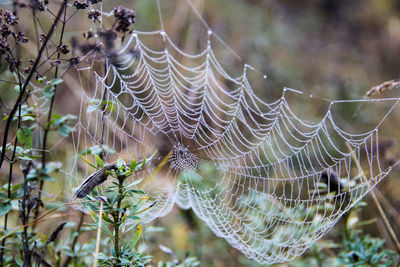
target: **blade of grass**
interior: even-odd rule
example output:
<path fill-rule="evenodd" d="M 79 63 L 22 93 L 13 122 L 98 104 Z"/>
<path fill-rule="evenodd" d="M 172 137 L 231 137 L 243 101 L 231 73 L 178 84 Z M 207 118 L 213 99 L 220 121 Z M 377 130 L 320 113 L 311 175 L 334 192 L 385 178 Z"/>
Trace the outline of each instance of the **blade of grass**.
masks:
<path fill-rule="evenodd" d="M 93 267 L 97 267 L 98 263 L 98 256 L 100 244 L 101 232 L 102 217 L 103 209 L 103 201 L 101 201 L 100 206 L 99 214 L 98 217 L 99 219 L 98 224 L 97 235 L 96 242 L 96 246 L 94 256 L 94 260 Z"/>
<path fill-rule="evenodd" d="M 380 204 L 378 199 L 370 184 L 360 163 L 357 159 L 350 145 L 346 142 L 347 149 L 348 149 L 350 153 L 352 153 L 353 160 L 355 161 L 360 173 L 361 173 L 361 177 L 363 181 L 367 186 L 370 191 L 373 201 L 382 219 L 386 229 L 387 230 L 389 235 L 394 243 L 399 253 L 400 253 L 400 243 L 393 229 L 390 224 L 389 220 L 387 218 L 383 209 Z"/>

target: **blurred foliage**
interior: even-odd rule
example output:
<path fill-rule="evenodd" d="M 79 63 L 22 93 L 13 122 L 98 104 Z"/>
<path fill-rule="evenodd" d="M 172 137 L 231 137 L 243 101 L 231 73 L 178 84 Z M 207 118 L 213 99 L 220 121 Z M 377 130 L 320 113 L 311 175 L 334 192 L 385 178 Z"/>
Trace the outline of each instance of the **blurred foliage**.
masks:
<path fill-rule="evenodd" d="M 360 237 L 356 232 L 352 232 L 352 236 L 344 240 L 344 247 L 343 251 L 339 254 L 339 261 L 345 265 L 356 266 L 395 266 L 395 262 L 394 257 L 395 253 L 393 251 L 386 249 L 381 249 L 385 241 L 377 238 L 372 238 L 368 235 L 363 235 Z"/>

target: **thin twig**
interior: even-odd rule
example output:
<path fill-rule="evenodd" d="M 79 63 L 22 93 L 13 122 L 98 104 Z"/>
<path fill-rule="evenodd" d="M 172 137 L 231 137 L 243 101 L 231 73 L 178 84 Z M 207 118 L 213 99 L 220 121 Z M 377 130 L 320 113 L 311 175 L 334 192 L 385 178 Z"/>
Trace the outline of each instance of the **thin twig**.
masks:
<path fill-rule="evenodd" d="M 98 227 L 97 232 L 96 245 L 94 256 L 94 260 L 93 267 L 97 267 L 98 263 L 98 257 L 100 245 L 101 231 L 102 218 L 103 208 L 103 201 L 99 201 L 101 202 L 100 205 L 99 216 Z"/>
<path fill-rule="evenodd" d="M 47 120 L 44 131 L 44 135 L 42 145 L 42 157 L 41 161 L 42 165 L 42 170 L 44 170 L 46 166 L 46 150 L 48 134 L 50 129 L 50 123 L 52 115 L 53 108 L 54 106 L 54 102 L 57 90 L 56 89 L 57 85 L 54 85 L 54 93 L 51 99 Z M 59 42 L 59 46 L 61 45 L 63 40 L 65 28 L 65 21 L 67 8 L 64 8 L 64 13 L 63 17 L 62 26 Z M 39 185 L 39 189 L 38 196 L 39 202 L 41 199 L 41 195 L 43 188 L 44 184 L 44 180 L 40 178 Z M 59 69 L 57 64 L 55 71 L 54 79 L 58 78 L 58 73 Z M 38 218 L 37 217 L 39 213 L 39 207 L 38 205 L 35 211 L 34 218 Z M 59 60 L 61 55 L 61 51 L 58 51 L 57 56 L 57 60 Z"/>
<path fill-rule="evenodd" d="M 8 184 L 7 195 L 7 199 L 11 199 L 11 189 L 13 170 L 16 152 L 17 143 L 18 139 L 16 138 L 15 137 L 14 147 L 9 167 L 9 175 Z M 3 239 L 1 243 L 0 262 L 0 266 L 3 266 L 3 260 L 4 250 L 6 239 Z M 8 223 L 8 213 L 6 213 L 4 219 L 4 231 L 7 231 Z M 21 120 L 21 106 L 19 106 L 18 124 L 18 128 L 20 128 Z"/>
<path fill-rule="evenodd" d="M 399 253 L 400 253 L 400 243 L 393 229 L 390 224 L 390 223 L 385 214 L 384 211 L 381 206 L 378 199 L 375 194 L 375 193 L 368 180 L 362 167 L 360 163 L 356 158 L 354 153 L 352 153 L 353 160 L 355 161 L 360 173 L 361 173 L 361 177 L 368 188 L 372 197 L 374 203 L 381 217 L 387 231 L 395 245 Z M 346 141 L 346 145 L 349 151 L 352 152 L 352 149 L 348 143 Z"/>
<path fill-rule="evenodd" d="M 2 149 L 0 157 L 0 168 L 1 168 L 5 158 L 6 149 L 8 137 L 9 132 L 12 120 L 26 92 L 28 86 L 30 82 L 41 59 L 42 54 L 56 27 L 58 20 L 55 20 L 50 29 L 39 51 L 35 61 L 32 66 L 31 70 L 26 78 L 22 87 L 19 95 L 11 111 L 7 120 L 4 132 L 3 140 Z M 67 4 L 67 0 L 64 0 L 62 5 L 58 13 L 57 18 L 61 17 L 63 11 Z"/>
<path fill-rule="evenodd" d="M 400 215 L 398 211 L 396 209 L 384 195 L 378 188 L 375 188 L 374 190 L 379 201 L 385 209 L 393 219 L 393 220 L 400 228 Z"/>

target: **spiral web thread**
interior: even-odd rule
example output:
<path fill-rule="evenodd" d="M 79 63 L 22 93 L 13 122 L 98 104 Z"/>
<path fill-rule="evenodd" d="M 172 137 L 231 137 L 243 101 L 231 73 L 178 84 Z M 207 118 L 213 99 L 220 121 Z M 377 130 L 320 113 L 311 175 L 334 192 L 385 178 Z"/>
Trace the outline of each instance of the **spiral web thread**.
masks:
<path fill-rule="evenodd" d="M 118 56 L 106 61 L 106 71 L 95 67 L 99 55 L 93 52 L 85 56 L 82 65 L 76 69 L 81 81 L 82 95 L 77 130 L 73 137 L 76 157 L 72 171 L 68 172 L 72 188 L 76 187 L 84 178 L 78 172 L 78 168 L 86 168 L 78 160 L 80 153 L 86 148 L 99 145 L 113 149 L 124 159 L 147 157 L 161 146 L 167 147 L 164 154 L 158 153 L 155 158 L 155 163 L 136 175 L 148 179 L 143 186 L 157 201 L 155 205 L 142 215 L 142 221 L 147 222 L 170 213 L 175 203 L 185 209 L 191 208 L 212 230 L 217 236 L 222 237 L 248 257 L 265 264 L 289 261 L 302 253 L 332 228 L 339 219 L 389 173 L 393 166 L 384 166 L 380 159 L 379 146 L 379 127 L 397 106 L 399 99 L 370 100 L 344 100 L 328 101 L 328 107 L 322 119 L 316 122 L 300 118 L 288 101 L 288 95 L 295 95 L 300 92 L 290 89 L 284 89 L 281 98 L 268 104 L 256 96 L 248 78 L 249 65 L 245 65 L 241 75 L 233 78 L 220 64 L 213 50 L 211 39 L 215 35 L 205 23 L 208 31 L 208 42 L 205 49 L 196 54 L 188 54 L 178 48 L 164 29 L 151 32 L 134 31 L 118 50 Z M 350 105 L 374 106 L 388 103 L 389 109 L 370 130 L 356 134 L 345 131 L 335 120 L 335 107 Z M 115 160 L 109 156 L 106 161 Z"/>

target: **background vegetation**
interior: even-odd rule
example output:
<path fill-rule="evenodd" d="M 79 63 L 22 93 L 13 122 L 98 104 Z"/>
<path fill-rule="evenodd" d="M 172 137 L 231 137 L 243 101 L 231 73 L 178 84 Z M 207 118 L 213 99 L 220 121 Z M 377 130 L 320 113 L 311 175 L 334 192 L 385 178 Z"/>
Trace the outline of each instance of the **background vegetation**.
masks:
<path fill-rule="evenodd" d="M 86 15 L 91 8 L 99 8 L 98 1 L 89 1 L 92 5 L 84 9 L 86 1 L 70 1 L 64 10 L 60 9 L 63 1 L 21 1 L 10 1 L 3 6 L 0 51 L 1 56 L 0 83 L 1 141 L 6 140 L 8 149 L 0 170 L 0 216 L 2 251 L 2 265 L 7 266 L 22 265 L 29 266 L 29 262 L 55 266 L 86 266 L 93 263 L 92 255 L 96 248 L 96 232 L 100 203 L 88 206 L 94 213 L 85 215 L 69 206 L 65 206 L 43 217 L 39 224 L 28 224 L 54 208 L 71 200 L 64 193 L 69 186 L 62 171 L 72 153 L 60 145 L 49 151 L 62 136 L 70 134 L 75 118 L 69 115 L 79 108 L 79 100 L 73 95 L 75 83 L 59 78 L 72 66 L 77 55 L 71 42 L 74 36 L 81 41 L 94 24 Z M 280 96 L 284 86 L 298 89 L 307 93 L 331 99 L 361 98 L 373 86 L 400 76 L 400 3 L 395 0 L 365 0 L 361 1 L 331 0 L 282 0 L 278 1 L 248 0 L 192 0 L 211 27 L 242 59 L 237 59 L 221 45 L 216 47 L 223 63 L 238 72 L 242 63 L 247 62 L 268 74 L 267 85 L 255 82 L 258 95 L 267 100 Z M 109 248 L 116 235 L 112 233 L 102 239 L 99 259 L 106 265 L 116 264 L 118 256 L 140 266 L 150 260 L 152 265 L 211 266 L 257 266 L 222 240 L 218 239 L 192 212 L 175 209 L 171 214 L 143 227 L 139 221 L 123 230 L 129 232 L 123 242 L 126 253 L 118 253 Z M 371 199 L 368 197 L 321 240 L 297 260 L 278 266 L 322 266 L 347 265 L 370 266 L 374 262 L 383 266 L 397 266 L 396 247 L 389 235 Z M 198 49 L 202 42 L 197 30 L 201 24 L 187 5 L 161 0 L 165 27 L 177 43 L 188 51 Z M 398 166 L 376 189 L 376 194 L 397 236 L 400 232 L 400 170 Z M 136 11 L 136 23 L 129 28 L 159 29 L 159 20 L 154 1 L 103 1 L 103 9 L 109 11 L 119 4 Z M 398 111 L 381 135 L 385 161 L 398 161 L 400 136 L 397 123 L 399 115 Z M 111 221 L 103 220 L 105 224 L 115 228 L 117 220 L 122 220 L 126 212 L 117 208 L 120 192 L 117 184 L 111 190 L 102 210 Z M 24 88 L 27 79 L 42 87 L 44 96 L 49 99 L 46 113 L 39 115 L 29 99 L 29 84 Z M 133 163 L 121 163 L 113 174 L 118 178 L 129 174 Z M 302 107 L 302 112 L 318 118 L 320 110 L 319 106 Z M 134 212 L 140 212 L 141 192 L 135 192 L 134 200 L 138 208 L 125 216 L 136 216 Z M 18 23 L 13 23 L 12 16 L 4 14 L 6 9 L 17 11 Z M 375 97 L 400 96 L 397 88 Z M 53 34 L 49 34 L 57 16 L 59 20 Z M 5 36 L 7 26 L 12 33 Z M 101 160 L 93 164 L 101 168 Z M 24 32 L 28 43 L 19 33 Z M 9 120 L 8 138 L 5 136 Z M 15 105 L 15 113 L 10 115 Z"/>

